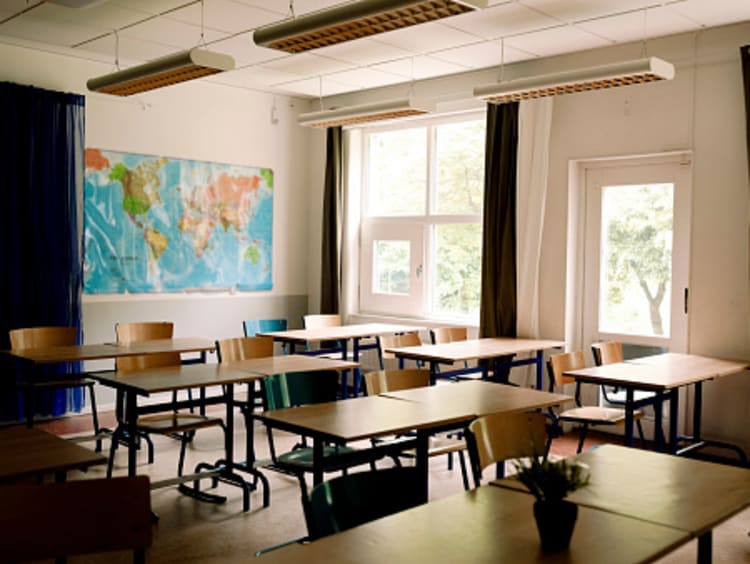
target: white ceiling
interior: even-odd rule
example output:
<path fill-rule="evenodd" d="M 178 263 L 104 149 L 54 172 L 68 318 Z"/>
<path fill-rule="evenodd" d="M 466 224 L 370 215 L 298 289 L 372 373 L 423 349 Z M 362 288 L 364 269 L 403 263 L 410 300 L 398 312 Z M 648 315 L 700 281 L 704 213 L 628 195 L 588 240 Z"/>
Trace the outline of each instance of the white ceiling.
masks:
<path fill-rule="evenodd" d="M 289 0 L 204 0 L 203 7 L 200 0 L 98 0 L 86 7 L 74 8 L 39 0 L 0 0 L 0 42 L 44 49 L 112 65 L 101 72 L 114 71 L 116 58 L 122 68 L 204 43 L 211 49 L 233 55 L 237 69 L 204 79 L 248 89 L 307 97 L 327 96 L 456 73 L 547 56 L 600 47 L 750 20 L 750 0 L 489 0 L 487 9 L 295 55 L 256 46 L 251 35 L 257 27 L 291 17 Z M 339 0 L 294 0 L 293 7 L 296 16 L 346 2 Z"/>

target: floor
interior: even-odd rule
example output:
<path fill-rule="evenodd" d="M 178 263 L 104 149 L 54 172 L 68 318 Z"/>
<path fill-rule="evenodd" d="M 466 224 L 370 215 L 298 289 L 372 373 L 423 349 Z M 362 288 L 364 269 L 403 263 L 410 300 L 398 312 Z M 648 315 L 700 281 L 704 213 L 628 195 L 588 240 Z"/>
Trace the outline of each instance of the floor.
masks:
<path fill-rule="evenodd" d="M 196 501 L 178 493 L 175 487 L 152 491 L 152 508 L 160 518 L 154 529 L 153 544 L 147 553 L 147 561 L 162 563 L 176 562 L 226 563 L 251 561 L 256 551 L 305 535 L 306 531 L 300 507 L 298 482 L 294 478 L 271 471 L 265 471 L 271 486 L 271 506 L 263 509 L 260 491 L 252 493 L 250 512 L 242 513 L 240 491 L 235 487 L 219 484 L 218 491 L 228 496 L 227 504 L 215 505 Z M 714 529 L 714 564 L 750 563 L 750 508 Z M 144 457 L 140 458 L 138 472 L 150 475 L 153 480 L 175 475 L 179 445 L 174 439 L 156 436 L 156 462 L 149 466 Z M 444 456 L 430 461 L 430 498 L 435 499 L 462 492 L 459 465 L 449 472 Z M 186 468 L 190 468 L 200 461 L 214 461 L 222 455 L 220 430 L 209 429 L 198 432 L 188 451 Z M 41 424 L 46 429 L 57 434 L 68 436 L 86 432 L 90 426 L 90 417 L 78 416 Z M 661 560 L 659 564 L 676 564 L 695 561 L 696 545 L 694 540 Z M 572 433 L 553 440 L 552 455 L 567 456 L 574 453 L 577 445 L 577 433 Z M 89 557 L 69 558 L 70 563 L 96 562 L 111 563 L 132 561 L 129 552 Z M 258 458 L 268 456 L 265 429 L 257 422 L 254 429 Z M 68 479 L 104 477 L 104 466 L 91 468 L 87 473 L 73 472 Z M 240 456 L 244 451 L 244 423 L 238 415 L 236 422 L 236 443 Z M 591 434 L 585 448 L 608 442 L 617 442 L 616 438 L 609 435 Z M 115 475 L 126 474 L 126 454 L 123 448 L 117 453 Z M 104 425 L 113 425 L 112 415 L 106 413 L 101 416 Z M 280 434 L 280 447 L 291 444 L 291 437 Z"/>

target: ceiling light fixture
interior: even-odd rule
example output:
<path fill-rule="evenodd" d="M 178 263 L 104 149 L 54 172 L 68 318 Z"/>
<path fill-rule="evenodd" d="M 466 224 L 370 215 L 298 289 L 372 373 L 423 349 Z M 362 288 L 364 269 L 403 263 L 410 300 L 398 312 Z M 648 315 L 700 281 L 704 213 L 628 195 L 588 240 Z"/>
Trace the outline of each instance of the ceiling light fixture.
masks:
<path fill-rule="evenodd" d="M 431 21 L 440 19 L 487 7 L 487 0 L 361 0 L 321 10 L 258 28 L 253 35 L 254 42 L 258 45 L 291 53 L 297 53 Z"/>
<path fill-rule="evenodd" d="M 474 88 L 474 97 L 496 104 L 580 92 L 617 87 L 663 80 L 674 79 L 675 71 L 673 64 L 658 58 L 650 57 L 600 66 L 512 80 Z"/>
<path fill-rule="evenodd" d="M 409 97 L 400 99 L 361 105 L 337 108 L 302 114 L 298 115 L 298 123 L 303 126 L 323 128 L 327 127 L 353 125 L 415 116 L 435 112 L 435 102 L 417 98 Z"/>
<path fill-rule="evenodd" d="M 88 90 L 122 96 L 126 96 L 234 69 L 234 59 L 228 55 L 197 48 L 192 49 L 157 59 L 143 64 L 87 80 Z"/>

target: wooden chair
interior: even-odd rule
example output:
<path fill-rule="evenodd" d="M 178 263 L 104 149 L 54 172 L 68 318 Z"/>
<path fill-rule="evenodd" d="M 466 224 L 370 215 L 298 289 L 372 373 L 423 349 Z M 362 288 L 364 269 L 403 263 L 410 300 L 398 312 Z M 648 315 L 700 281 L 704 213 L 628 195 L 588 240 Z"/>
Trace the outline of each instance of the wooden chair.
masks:
<path fill-rule="evenodd" d="M 395 391 L 430 386 L 430 375 L 429 370 L 419 369 L 399 369 L 395 370 L 384 370 L 365 373 L 365 382 L 368 395 L 375 395 L 391 391 Z M 466 449 L 466 442 L 461 438 L 453 438 L 449 436 L 431 436 L 428 448 L 428 456 L 448 455 L 448 468 L 452 470 L 452 454 L 457 453 L 461 469 L 463 484 L 466 491 L 470 488 L 464 453 Z M 375 444 L 380 443 L 383 439 L 376 439 Z M 406 455 L 413 456 L 413 452 Z"/>
<path fill-rule="evenodd" d="M 288 326 L 287 319 L 277 318 L 279 319 L 249 319 L 243 321 L 243 331 L 245 337 L 254 337 L 258 333 L 262 333 L 280 331 L 286 331 Z M 286 343 L 281 344 L 281 350 L 285 355 L 287 352 Z"/>
<path fill-rule="evenodd" d="M 468 336 L 468 332 L 467 327 L 457 326 L 451 327 L 443 327 L 431 328 L 429 331 L 430 339 L 432 344 L 441 344 L 467 340 Z M 481 378 L 481 373 L 476 372 L 474 373 L 467 373 L 456 377 L 455 379 L 476 379 Z M 464 369 L 469 369 L 469 363 L 464 360 L 463 365 Z"/>
<path fill-rule="evenodd" d="M 602 426 L 623 425 L 625 421 L 625 409 L 597 406 L 582 406 L 580 399 L 580 383 L 573 378 L 564 374 L 565 371 L 580 369 L 586 366 L 584 355 L 582 351 L 552 355 L 547 362 L 551 393 L 557 387 L 576 382 L 575 399 L 576 407 L 565 410 L 559 413 L 549 410 L 556 422 L 565 421 L 581 424 L 577 453 L 581 453 L 589 426 Z M 643 416 L 642 411 L 635 411 L 634 417 L 638 422 Z M 643 434 L 639 424 L 639 433 L 643 442 Z"/>
<path fill-rule="evenodd" d="M 381 370 L 386 368 L 384 360 L 394 360 L 397 358 L 395 354 L 386 352 L 384 349 L 422 345 L 422 342 L 417 332 L 410 332 L 399 335 L 383 336 L 377 337 L 379 363 Z M 401 369 L 405 368 L 405 359 L 399 357 L 398 362 L 398 368 Z M 421 368 L 421 363 L 417 360 L 417 367 Z"/>
<path fill-rule="evenodd" d="M 545 415 L 539 411 L 534 413 L 494 414 L 477 418 L 470 424 L 466 433 L 466 438 L 470 461 L 476 487 L 480 486 L 483 469 L 496 463 L 498 477 L 504 476 L 504 462 L 509 459 L 522 458 L 534 456 L 546 456 L 547 437 L 545 419 Z"/>
<path fill-rule="evenodd" d="M 138 417 L 136 424 L 137 433 L 148 442 L 148 462 L 153 463 L 153 444 L 148 435 L 154 433 L 178 437 L 181 443 L 178 465 L 178 476 L 182 476 L 186 448 L 196 430 L 212 427 L 221 427 L 224 431 L 224 423 L 221 418 L 186 412 L 174 411 L 167 413 L 160 413 Z M 172 338 L 173 324 L 169 322 L 136 322 L 116 325 L 117 342 L 122 344 L 157 339 Z M 138 356 L 120 357 L 116 358 L 116 369 L 121 372 L 130 372 L 162 367 L 181 365 L 180 353 L 159 353 Z M 122 421 L 123 415 L 123 401 L 122 394 L 118 393 L 116 410 L 120 424 L 113 435 L 108 463 L 107 476 L 111 477 L 115 453 L 119 442 L 124 439 L 125 431 Z"/>
<path fill-rule="evenodd" d="M 370 521 L 420 505 L 420 475 L 415 467 L 398 467 L 367 472 L 359 472 L 334 478 L 315 486 L 310 493 L 310 507 L 306 516 L 309 538 L 313 540 L 346 530 Z"/>
<path fill-rule="evenodd" d="M 133 550 L 133 562 L 145 562 L 145 550 L 152 544 L 152 521 L 150 507 L 150 486 L 148 476 L 137 476 L 106 479 L 79 480 L 62 483 L 0 485 L 0 553 L 3 561 L 12 562 L 39 560 L 55 558 L 57 562 L 64 562 L 66 556 Z"/>
<path fill-rule="evenodd" d="M 99 428 L 98 414 L 94 387 L 95 381 L 75 374 L 57 374 L 41 375 L 34 373 L 27 377 L 24 373 L 24 380 L 21 385 L 21 390 L 24 395 L 26 418 L 30 425 L 33 425 L 35 406 L 35 396 L 38 391 L 49 391 L 76 388 L 87 388 L 90 401 L 94 436 L 97 452 L 101 451 L 101 434 L 103 430 Z M 76 345 L 78 341 L 78 329 L 74 327 L 58 326 L 40 326 L 10 330 L 9 335 L 12 350 L 43 348 L 58 346 Z M 33 367 L 32 371 L 36 372 L 37 367 Z"/>
<path fill-rule="evenodd" d="M 624 361 L 623 347 L 621 342 L 617 341 L 609 341 L 591 344 L 591 349 L 595 364 L 599 366 L 606 364 L 616 363 Z M 626 391 L 616 386 L 600 385 L 602 396 L 607 403 L 618 406 L 625 406 L 626 402 Z M 654 392 L 634 390 L 634 401 L 648 400 L 655 397 Z M 643 441 L 643 428 L 639 417 L 636 421 L 639 434 Z"/>
<path fill-rule="evenodd" d="M 268 337 L 241 337 L 237 338 L 230 338 L 216 341 L 216 349 L 219 362 L 223 364 L 246 359 L 269 357 L 274 355 L 274 342 L 272 338 Z M 238 401 L 236 403 L 244 415 L 247 429 L 252 429 L 252 411 L 250 398 L 246 401 Z M 254 399 L 252 402 L 253 409 L 256 407 L 262 407 L 263 401 L 260 394 L 253 393 Z"/>

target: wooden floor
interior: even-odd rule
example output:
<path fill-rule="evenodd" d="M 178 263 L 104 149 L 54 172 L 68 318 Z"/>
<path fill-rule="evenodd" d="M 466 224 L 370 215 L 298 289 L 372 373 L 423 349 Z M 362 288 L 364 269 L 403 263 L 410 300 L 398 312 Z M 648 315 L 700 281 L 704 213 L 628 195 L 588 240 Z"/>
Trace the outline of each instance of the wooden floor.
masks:
<path fill-rule="evenodd" d="M 228 496 L 227 504 L 215 505 L 196 501 L 180 494 L 173 487 L 152 491 L 152 508 L 161 518 L 154 528 L 154 543 L 147 553 L 147 561 L 157 563 L 179 562 L 224 563 L 253 561 L 255 551 L 301 536 L 306 532 L 300 506 L 298 482 L 294 478 L 266 470 L 271 486 L 271 506 L 263 509 L 260 492 L 252 493 L 250 512 L 242 513 L 240 490 L 220 483 L 218 491 Z M 714 529 L 714 564 L 750 563 L 750 509 Z M 139 473 L 148 474 L 153 480 L 171 477 L 176 473 L 178 441 L 163 437 L 155 437 L 156 461 L 152 466 L 146 463 L 145 456 L 139 458 Z M 430 499 L 436 499 L 461 492 L 462 486 L 458 464 L 452 472 L 447 469 L 446 458 L 440 457 L 430 461 Z M 208 429 L 198 433 L 188 450 L 186 469 L 201 461 L 213 461 L 222 455 L 220 430 Z M 90 426 L 90 417 L 78 416 L 41 424 L 44 428 L 61 436 L 86 432 Z M 695 561 L 696 545 L 694 540 L 658 562 L 662 564 L 678 564 Z M 552 452 L 553 456 L 567 456 L 574 453 L 577 445 L 577 432 L 553 440 Z M 120 553 L 91 557 L 70 558 L 68 562 L 131 562 L 130 554 Z M 258 455 L 261 459 L 268 455 L 265 429 L 257 423 L 254 430 Z M 240 457 L 244 452 L 244 423 L 238 415 L 236 422 L 236 443 Z M 608 442 L 619 442 L 615 436 L 591 434 L 585 448 Z M 87 474 L 73 471 L 69 479 L 105 476 L 105 468 L 92 468 Z M 122 448 L 116 458 L 116 475 L 125 474 L 126 454 Z M 103 425 L 113 424 L 111 413 L 102 415 Z M 280 435 L 282 448 L 291 438 Z"/>

